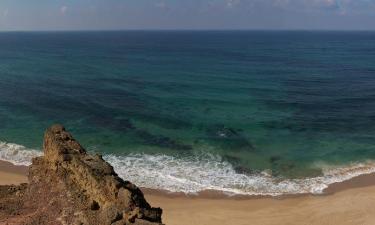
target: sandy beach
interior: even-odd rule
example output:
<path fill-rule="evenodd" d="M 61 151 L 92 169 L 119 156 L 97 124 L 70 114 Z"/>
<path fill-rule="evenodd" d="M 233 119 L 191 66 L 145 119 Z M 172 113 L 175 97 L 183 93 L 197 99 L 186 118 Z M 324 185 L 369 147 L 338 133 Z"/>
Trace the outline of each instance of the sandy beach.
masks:
<path fill-rule="evenodd" d="M 189 225 L 193 224 L 202 225 L 293 225 L 375 225 L 375 187 L 373 184 L 375 179 L 375 175 L 365 175 L 343 183 L 332 186 L 325 195 L 315 196 L 308 195 L 295 197 L 273 198 L 255 198 L 251 199 L 239 198 L 222 198 L 206 196 L 198 196 L 192 197 L 180 195 L 170 195 L 159 193 L 152 193 L 146 190 L 146 199 L 154 206 L 159 206 L 163 208 L 163 223 L 170 225 Z M 16 184 L 27 182 L 27 167 L 23 167 L 15 166 L 7 162 L 0 161 L 0 184 Z"/>
<path fill-rule="evenodd" d="M 178 197 L 170 198 L 163 196 L 148 195 L 147 198 L 152 204 L 159 205 L 164 208 L 164 223 L 174 225 L 186 225 L 190 224 L 211 225 L 217 224 L 232 225 L 303 225 L 370 225 L 375 224 L 375 210 L 373 206 L 375 199 L 375 186 L 361 188 L 351 189 L 340 192 L 333 195 L 319 196 L 306 196 L 283 199 L 274 199 L 270 198 L 243 200 L 217 199 L 203 199 L 201 198 L 191 199 L 184 197 Z"/>
<path fill-rule="evenodd" d="M 7 185 L 14 184 L 16 185 L 27 182 L 27 174 L 28 168 L 25 166 L 16 166 L 8 162 L 2 161 L 0 161 L 0 185 Z"/>

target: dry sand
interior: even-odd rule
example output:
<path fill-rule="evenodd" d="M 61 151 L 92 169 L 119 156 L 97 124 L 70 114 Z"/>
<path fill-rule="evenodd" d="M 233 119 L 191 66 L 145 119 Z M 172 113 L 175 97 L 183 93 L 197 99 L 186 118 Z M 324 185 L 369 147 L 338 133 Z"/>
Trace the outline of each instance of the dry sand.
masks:
<path fill-rule="evenodd" d="M 193 224 L 200 225 L 301 225 L 375 225 L 375 187 L 368 187 L 348 190 L 331 195 L 323 196 L 304 196 L 280 200 L 268 198 L 243 200 L 238 200 L 200 199 L 202 198 L 193 199 L 178 197 L 171 198 L 160 196 L 150 195 L 145 197 L 151 204 L 161 206 L 164 211 L 163 221 L 169 225 L 189 225 Z"/>
<path fill-rule="evenodd" d="M 8 162 L 0 161 L 0 185 L 5 185 L 14 184 L 16 185 L 27 182 L 27 178 L 26 176 L 28 168 L 24 166 L 15 166 L 12 164 Z"/>
<path fill-rule="evenodd" d="M 271 198 L 245 199 L 232 199 L 223 197 L 221 198 L 209 196 L 204 197 L 171 196 L 164 194 L 147 192 L 146 199 L 154 206 L 159 206 L 163 208 L 163 222 L 168 225 L 282 225 L 375 225 L 375 175 L 368 175 L 359 177 L 347 182 L 332 186 L 328 191 L 330 194 L 319 196 L 313 196 L 309 195 L 279 199 Z M 17 167 L 5 162 L 0 162 L 0 184 L 18 184 L 26 181 L 26 167 Z"/>

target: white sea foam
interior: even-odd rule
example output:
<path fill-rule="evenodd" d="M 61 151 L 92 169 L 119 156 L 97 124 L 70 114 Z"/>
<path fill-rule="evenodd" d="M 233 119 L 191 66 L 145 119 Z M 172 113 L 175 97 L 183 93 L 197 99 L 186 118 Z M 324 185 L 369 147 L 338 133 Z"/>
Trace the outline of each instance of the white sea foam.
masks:
<path fill-rule="evenodd" d="M 318 177 L 302 179 L 282 179 L 273 177 L 266 172 L 252 175 L 238 174 L 229 162 L 223 162 L 220 157 L 216 157 L 211 155 L 207 155 L 182 159 L 164 155 L 156 155 L 134 154 L 136 155 L 122 156 L 107 155 L 105 159 L 109 161 L 114 167 L 117 173 L 124 178 L 129 180 L 140 186 L 157 189 L 162 189 L 174 192 L 195 193 L 206 190 L 212 190 L 221 191 L 231 194 L 258 195 L 267 195 L 276 196 L 286 194 L 295 194 L 308 193 L 319 194 L 331 184 L 344 181 L 363 174 L 375 173 L 375 162 L 358 163 L 346 166 L 333 168 L 328 166 L 323 167 L 323 175 Z"/>
<path fill-rule="evenodd" d="M 33 149 L 29 149 L 21 145 L 11 143 L 1 142 L 0 143 L 0 160 L 7 161 L 12 163 L 16 165 L 23 165 L 27 166 L 31 164 L 31 159 L 38 156 L 42 155 L 42 152 Z"/>
<path fill-rule="evenodd" d="M 192 157 L 182 158 L 177 158 L 172 156 L 162 155 L 134 154 L 126 156 L 106 155 L 103 157 L 113 165 L 115 170 L 123 179 L 131 181 L 141 187 L 166 190 L 173 192 L 196 193 L 206 190 L 211 190 L 222 191 L 229 194 L 260 195 L 267 195 L 276 196 L 286 194 L 293 194 L 308 193 L 319 194 L 331 184 L 344 181 L 363 174 L 375 173 L 375 162 L 371 161 L 353 164 L 341 167 L 333 167 L 323 163 L 316 164 L 316 167 L 322 168 L 324 174 L 318 177 L 302 179 L 282 179 L 273 177 L 265 171 L 259 174 L 247 175 L 236 173 L 233 167 L 230 163 L 223 161 L 219 156 L 215 156 L 208 154 Z M 18 165 L 30 165 L 33 157 L 42 155 L 41 151 L 26 148 L 20 145 L 8 143 L 0 142 L 0 160 L 8 161 Z"/>

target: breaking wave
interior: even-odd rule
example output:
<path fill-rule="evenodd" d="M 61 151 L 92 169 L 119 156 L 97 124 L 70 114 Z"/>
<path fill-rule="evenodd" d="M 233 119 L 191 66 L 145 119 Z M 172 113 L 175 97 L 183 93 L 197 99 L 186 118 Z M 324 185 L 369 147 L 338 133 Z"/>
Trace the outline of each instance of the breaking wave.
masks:
<path fill-rule="evenodd" d="M 264 195 L 277 196 L 287 194 L 300 194 L 304 193 L 321 194 L 331 184 L 341 182 L 363 174 L 375 173 L 375 163 L 371 162 L 353 164 L 345 167 L 335 168 L 327 166 L 323 169 L 323 175 L 318 177 L 301 179 L 284 179 L 273 177 L 266 172 L 250 175 L 237 173 L 231 164 L 222 160 L 219 156 L 206 155 L 197 157 L 185 158 L 176 158 L 172 156 L 158 155 L 134 154 L 135 155 L 122 156 L 108 155 L 104 158 L 109 161 L 114 167 L 116 171 L 120 176 L 129 180 L 142 187 L 166 190 L 172 192 L 197 193 L 206 190 L 221 191 L 230 194 L 253 195 Z"/>
<path fill-rule="evenodd" d="M 266 172 L 255 174 L 240 174 L 236 172 L 231 164 L 221 159 L 221 157 L 208 154 L 198 156 L 181 158 L 165 155 L 134 154 L 123 156 L 109 154 L 104 156 L 105 160 L 112 164 L 115 170 L 123 179 L 131 181 L 141 187 L 164 190 L 172 192 L 180 192 L 193 194 L 206 190 L 222 191 L 228 194 L 257 195 L 264 195 L 277 196 L 287 194 L 300 194 L 305 193 L 320 194 L 331 184 L 345 181 L 357 176 L 364 174 L 375 173 L 375 163 L 371 161 L 353 164 L 341 167 L 334 167 L 326 165 L 319 165 L 323 171 L 323 175 L 317 177 L 301 179 L 283 179 L 274 177 Z M 30 149 L 20 145 L 10 143 L 0 142 L 0 160 L 8 161 L 17 165 L 30 165 L 33 157 L 42 155 L 41 151 Z"/>
<path fill-rule="evenodd" d="M 11 143 L 1 142 L 0 143 L 0 160 L 7 161 L 12 163 L 15 165 L 20 165 L 29 166 L 31 163 L 32 158 L 37 157 L 42 155 L 42 152 L 37 150 L 31 149 L 29 149 L 21 145 Z"/>

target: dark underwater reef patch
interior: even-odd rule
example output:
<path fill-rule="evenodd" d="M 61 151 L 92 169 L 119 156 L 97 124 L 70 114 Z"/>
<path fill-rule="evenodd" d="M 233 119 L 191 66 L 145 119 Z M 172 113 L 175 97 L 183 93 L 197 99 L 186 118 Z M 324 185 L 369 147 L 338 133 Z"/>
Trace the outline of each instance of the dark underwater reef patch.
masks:
<path fill-rule="evenodd" d="M 226 126 L 222 124 L 215 124 L 217 125 L 209 126 L 206 130 L 206 140 L 213 144 L 213 145 L 217 145 L 221 148 L 225 149 L 229 149 L 233 151 L 254 151 L 255 149 L 253 145 L 241 132 L 241 130 L 239 130 L 232 128 Z"/>
<path fill-rule="evenodd" d="M 248 167 L 244 165 L 243 164 L 242 160 L 240 157 L 227 154 L 225 154 L 222 158 L 222 160 L 228 162 L 232 165 L 234 170 L 239 174 L 244 174 L 248 175 L 255 174 L 261 171 L 257 171 Z"/>
<path fill-rule="evenodd" d="M 122 118 L 100 117 L 90 118 L 94 123 L 95 121 L 95 125 L 104 128 L 132 135 L 141 142 L 145 145 L 156 146 L 161 148 L 165 148 L 177 150 L 191 150 L 192 146 L 185 144 L 179 142 L 169 137 L 159 134 L 153 134 L 145 129 L 140 128 L 136 127 L 134 123 L 130 119 L 126 118 Z"/>
<path fill-rule="evenodd" d="M 157 146 L 163 148 L 167 148 L 177 150 L 192 150 L 192 146 L 184 144 L 178 143 L 177 141 L 165 136 L 161 135 L 156 135 L 152 134 L 145 130 L 136 130 L 136 135 L 142 139 L 144 143 L 145 144 L 153 146 Z"/>
<path fill-rule="evenodd" d="M 90 122 L 95 124 L 97 126 L 120 132 L 126 132 L 135 130 L 136 128 L 129 118 L 114 118 L 107 116 L 99 116 L 97 117 L 92 117 L 90 118 Z"/>

